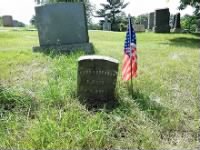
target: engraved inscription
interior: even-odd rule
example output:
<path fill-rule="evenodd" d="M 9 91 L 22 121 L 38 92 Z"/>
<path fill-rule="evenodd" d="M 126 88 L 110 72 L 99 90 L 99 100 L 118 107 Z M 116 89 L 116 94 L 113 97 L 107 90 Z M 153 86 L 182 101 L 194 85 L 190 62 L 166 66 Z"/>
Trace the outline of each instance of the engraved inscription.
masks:
<path fill-rule="evenodd" d="M 80 59 L 78 69 L 78 95 L 84 99 L 85 100 L 89 99 L 87 100 L 101 101 L 110 100 L 114 98 L 115 88 L 117 79 L 118 69 L 118 63 L 102 59 L 102 60 L 97 59 L 93 58 L 93 56 L 91 60 L 89 55 L 87 61 Z"/>

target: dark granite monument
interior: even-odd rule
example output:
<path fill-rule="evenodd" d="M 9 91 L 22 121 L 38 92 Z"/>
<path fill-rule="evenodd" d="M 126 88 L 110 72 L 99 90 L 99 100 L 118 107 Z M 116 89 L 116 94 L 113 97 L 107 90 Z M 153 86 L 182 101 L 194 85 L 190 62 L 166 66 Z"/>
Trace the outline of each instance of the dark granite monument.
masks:
<path fill-rule="evenodd" d="M 2 20 L 4 28 L 5 27 L 13 27 L 13 20 L 12 16 L 6 15 L 4 16 L 2 16 Z"/>
<path fill-rule="evenodd" d="M 148 18 L 148 30 L 152 30 L 154 25 L 154 12 L 150 12 L 152 13 L 149 13 Z"/>
<path fill-rule="evenodd" d="M 181 28 L 180 19 L 180 13 L 178 13 L 174 15 L 173 23 L 173 27 L 172 32 L 181 32 Z"/>
<path fill-rule="evenodd" d="M 83 56 L 78 59 L 78 79 L 77 92 L 80 99 L 84 100 L 84 102 L 90 106 L 95 106 L 113 103 L 113 102 L 115 98 L 115 90 L 118 72 L 118 64 L 119 64 L 118 60 L 114 59 L 110 57 L 101 56 L 93 55 L 89 55 L 87 56 Z"/>
<path fill-rule="evenodd" d="M 83 50 L 87 52 L 89 52 L 92 50 L 92 46 L 89 42 L 87 23 L 84 3 L 78 2 L 69 2 L 67 3 L 60 3 L 48 4 L 41 6 L 39 6 L 35 8 L 36 14 L 36 22 L 38 30 L 39 40 L 40 45 L 39 47 L 35 47 L 34 46 L 33 51 L 43 51 L 51 49 L 61 52 L 68 52 L 76 50 Z"/>
<path fill-rule="evenodd" d="M 164 9 L 161 9 L 155 10 L 154 17 L 154 24 L 153 31 L 156 33 L 170 33 L 170 28 L 169 23 L 170 13 L 168 8 Z"/>

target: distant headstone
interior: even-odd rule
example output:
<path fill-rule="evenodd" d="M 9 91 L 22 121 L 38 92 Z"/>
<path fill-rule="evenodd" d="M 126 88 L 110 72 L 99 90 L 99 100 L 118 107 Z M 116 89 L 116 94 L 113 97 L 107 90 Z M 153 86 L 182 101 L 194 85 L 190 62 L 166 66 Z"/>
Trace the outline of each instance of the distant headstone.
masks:
<path fill-rule="evenodd" d="M 13 27 L 13 20 L 12 16 L 6 15 L 7 16 L 2 16 L 2 20 L 4 28 L 5 27 Z"/>
<path fill-rule="evenodd" d="M 141 23 L 142 24 L 143 24 L 146 30 L 148 27 L 148 20 L 142 20 Z"/>
<path fill-rule="evenodd" d="M 154 25 L 154 12 L 150 12 L 152 13 L 149 13 L 148 18 L 148 30 L 152 30 Z"/>
<path fill-rule="evenodd" d="M 174 19 L 173 26 L 172 32 L 181 32 L 181 28 L 180 19 L 180 13 L 176 13 L 178 14 L 174 15 L 174 18 L 173 21 Z"/>
<path fill-rule="evenodd" d="M 39 6 L 35 8 L 36 14 L 36 22 L 38 30 L 39 39 L 40 47 L 34 47 L 33 50 L 36 51 L 42 51 L 48 49 L 53 49 L 57 51 L 66 52 L 73 51 L 77 49 L 82 49 L 86 51 L 87 52 L 91 51 L 92 47 L 92 46 L 89 42 L 88 29 L 87 25 L 85 8 L 83 3 L 78 2 L 68 3 L 59 3 L 43 5 L 44 6 Z"/>
<path fill-rule="evenodd" d="M 197 25 L 196 32 L 199 33 L 200 33 L 200 19 L 197 20 Z"/>
<path fill-rule="evenodd" d="M 15 20 L 13 20 L 13 27 L 25 27 L 25 24 L 19 21 Z"/>
<path fill-rule="evenodd" d="M 170 17 L 170 13 L 168 8 L 164 9 L 161 9 L 155 10 L 154 17 L 154 24 L 153 31 L 157 33 L 169 33 L 170 31 L 169 21 Z"/>
<path fill-rule="evenodd" d="M 172 30 L 173 29 L 175 25 L 176 19 L 176 15 L 173 15 L 173 19 L 171 25 Z"/>
<path fill-rule="evenodd" d="M 107 17 L 105 17 L 105 21 L 103 23 L 103 30 L 106 31 L 111 31 L 111 23 L 109 22 Z"/>
<path fill-rule="evenodd" d="M 135 24 L 133 25 L 135 32 L 145 32 L 145 26 L 142 24 Z"/>
<path fill-rule="evenodd" d="M 88 105 L 93 106 L 105 104 L 107 104 L 111 102 L 115 99 L 115 90 L 118 72 L 118 64 L 119 64 L 118 60 L 114 59 L 110 57 L 101 56 L 93 55 L 89 55 L 87 56 L 83 56 L 78 59 L 78 79 L 77 92 L 79 97 L 84 100 Z"/>

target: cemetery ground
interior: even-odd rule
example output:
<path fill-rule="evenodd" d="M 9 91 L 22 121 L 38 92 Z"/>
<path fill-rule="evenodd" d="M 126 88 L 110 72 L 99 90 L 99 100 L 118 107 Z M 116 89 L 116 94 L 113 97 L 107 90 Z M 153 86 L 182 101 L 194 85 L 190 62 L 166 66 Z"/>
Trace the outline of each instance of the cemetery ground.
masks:
<path fill-rule="evenodd" d="M 196 149 L 199 143 L 199 53 L 199 36 L 190 34 L 169 34 L 137 33 L 137 40 L 139 75 L 133 82 L 134 94 L 132 98 L 127 89 L 127 84 L 121 80 L 121 64 L 123 56 L 123 46 L 126 33 L 94 31 L 89 32 L 90 40 L 94 45 L 96 54 L 110 56 L 119 60 L 120 64 L 116 93 L 119 104 L 111 109 L 89 110 L 83 105 L 79 101 L 76 95 L 77 80 L 77 60 L 79 56 L 84 55 L 81 51 L 67 55 L 61 55 L 38 53 L 32 53 L 32 46 L 38 45 L 37 31 L 15 30 L 7 28 L 1 28 L 0 33 L 0 148 L 39 149 L 55 148 L 61 149 L 112 148 L 158 149 Z"/>

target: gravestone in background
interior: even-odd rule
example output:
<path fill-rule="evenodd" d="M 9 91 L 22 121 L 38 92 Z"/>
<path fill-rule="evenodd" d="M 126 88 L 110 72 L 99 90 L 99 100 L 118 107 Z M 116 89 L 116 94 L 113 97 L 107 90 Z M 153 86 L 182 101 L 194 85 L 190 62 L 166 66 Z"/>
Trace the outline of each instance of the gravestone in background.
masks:
<path fill-rule="evenodd" d="M 133 24 L 134 30 L 136 32 L 145 32 L 145 26 L 142 24 Z"/>
<path fill-rule="evenodd" d="M 155 10 L 154 17 L 154 24 L 153 31 L 156 33 L 170 33 L 169 18 L 170 20 L 170 13 L 168 8 L 164 9 L 161 9 Z"/>
<path fill-rule="evenodd" d="M 173 20 L 171 26 L 172 30 L 174 28 L 176 19 L 176 15 L 173 15 Z"/>
<path fill-rule="evenodd" d="M 181 28 L 180 19 L 180 13 L 178 13 L 174 15 L 174 20 L 173 18 L 174 23 L 173 21 L 173 27 L 172 32 L 181 32 Z"/>
<path fill-rule="evenodd" d="M 13 27 L 25 27 L 25 24 L 19 21 L 15 20 L 13 20 Z"/>
<path fill-rule="evenodd" d="M 33 50 L 36 51 L 44 51 L 49 49 L 53 49 L 60 52 L 66 52 L 73 51 L 78 49 L 82 49 L 86 51 L 86 52 L 90 52 L 92 48 L 92 46 L 89 42 L 87 23 L 84 4 L 79 2 L 78 3 L 72 2 L 74 3 L 67 2 L 69 3 L 61 3 L 49 4 L 41 6 L 35 8 L 36 14 L 36 22 L 38 30 L 39 39 L 40 47 L 34 47 Z"/>
<path fill-rule="evenodd" d="M 148 18 L 148 30 L 152 30 L 154 25 L 154 12 L 150 12 L 152 13 L 149 13 Z"/>
<path fill-rule="evenodd" d="M 198 18 L 197 23 L 196 33 L 200 33 L 200 18 L 199 20 Z"/>
<path fill-rule="evenodd" d="M 142 24 L 143 24 L 146 30 L 148 27 L 148 20 L 142 20 L 141 23 Z"/>
<path fill-rule="evenodd" d="M 7 16 L 2 16 L 2 20 L 4 28 L 5 27 L 13 27 L 13 20 L 12 16 L 6 15 Z"/>
<path fill-rule="evenodd" d="M 106 31 L 111 31 L 111 23 L 109 22 L 107 17 L 105 17 L 105 21 L 103 23 L 103 30 Z"/>
<path fill-rule="evenodd" d="M 114 59 L 110 57 L 101 56 L 93 55 L 89 55 L 87 56 L 83 56 L 78 59 L 78 72 L 77 91 L 78 95 L 81 100 L 85 100 L 84 102 L 89 106 L 102 106 L 103 104 L 107 104 L 115 102 L 114 100 L 115 98 L 115 90 L 118 72 L 118 64 L 119 64 L 118 60 Z"/>

